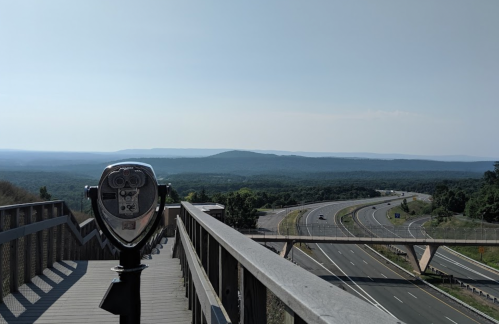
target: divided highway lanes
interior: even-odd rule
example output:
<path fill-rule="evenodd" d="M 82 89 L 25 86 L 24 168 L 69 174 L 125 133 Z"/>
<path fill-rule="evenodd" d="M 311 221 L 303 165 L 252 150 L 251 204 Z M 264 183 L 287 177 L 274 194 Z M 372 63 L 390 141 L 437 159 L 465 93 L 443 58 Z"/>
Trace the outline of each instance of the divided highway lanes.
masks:
<path fill-rule="evenodd" d="M 328 244 L 317 244 L 319 250 L 323 252 L 323 257 L 320 253 L 316 253 L 318 260 L 324 260 L 325 265 L 328 260 L 330 265 L 342 272 L 345 281 L 358 288 L 397 318 L 407 323 L 482 323 L 475 316 L 444 301 L 432 291 L 417 281 L 400 275 L 366 252 L 364 245 Z M 344 203 L 314 210 L 307 217 L 307 224 L 325 222 L 334 223 L 334 214 L 345 207 Z M 325 214 L 327 221 L 318 220 L 318 214 Z"/>
<path fill-rule="evenodd" d="M 499 273 L 480 266 L 463 258 L 461 258 L 450 252 L 445 247 L 440 247 L 430 264 L 435 267 L 455 277 L 480 289 L 489 294 L 499 297 Z M 377 205 L 375 210 L 365 208 L 360 210 L 358 214 L 359 221 L 368 226 L 380 226 L 378 225 L 392 226 L 386 216 L 387 211 L 395 205 L 401 202 L 394 202 L 390 205 L 384 204 Z M 405 233 L 401 233 L 397 232 L 397 235 L 408 237 L 422 237 L 420 228 L 422 224 L 428 221 L 428 217 L 414 221 L 409 221 L 404 224 L 409 230 Z M 420 260 L 426 246 L 416 246 L 415 250 Z M 401 249 L 405 251 L 405 246 L 396 246 Z"/>
<path fill-rule="evenodd" d="M 417 281 L 406 278 L 393 271 L 382 262 L 365 251 L 364 246 L 350 245 L 317 244 L 317 248 L 314 248 L 314 260 L 297 249 L 293 249 L 292 255 L 296 263 L 313 273 L 363 299 L 374 306 L 387 312 L 406 323 L 476 323 L 484 323 L 484 321 L 467 311 L 460 308 L 452 303 L 443 300 L 430 289 L 422 285 Z M 345 207 L 378 201 L 386 206 L 386 198 L 374 198 L 365 200 L 318 204 L 303 216 L 300 222 L 304 224 L 319 223 L 317 224 L 334 223 L 334 214 Z M 318 219 L 319 214 L 324 214 L 326 221 Z M 277 225 L 269 221 L 265 227 L 274 228 L 270 224 Z M 279 219 L 285 217 L 283 213 L 274 218 Z M 282 243 L 275 246 L 278 250 L 282 249 Z M 259 224 L 260 228 L 265 221 L 261 218 Z M 310 206 L 305 207 L 310 210 Z"/>

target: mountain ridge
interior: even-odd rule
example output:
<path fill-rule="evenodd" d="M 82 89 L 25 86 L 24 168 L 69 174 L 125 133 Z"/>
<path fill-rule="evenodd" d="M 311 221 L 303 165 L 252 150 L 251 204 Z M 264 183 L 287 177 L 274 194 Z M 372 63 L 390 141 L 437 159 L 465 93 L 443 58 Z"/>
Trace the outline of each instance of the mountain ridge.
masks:
<path fill-rule="evenodd" d="M 151 149 L 132 149 L 120 150 L 112 152 L 85 152 L 71 151 L 67 152 L 61 151 L 37 151 L 6 149 L 0 149 L 0 160 L 29 160 L 54 158 L 54 160 L 63 159 L 67 160 L 72 159 L 83 159 L 106 160 L 126 158 L 142 158 L 165 157 L 177 158 L 186 157 L 205 157 L 231 151 L 240 151 L 267 154 L 272 154 L 280 156 L 326 157 L 349 158 L 389 160 L 394 159 L 445 161 L 458 162 L 493 161 L 499 160 L 499 157 L 482 157 L 463 155 L 418 155 L 391 153 L 343 152 L 313 152 L 293 151 L 271 150 L 254 150 L 226 149 L 166 148 L 153 148 Z"/>

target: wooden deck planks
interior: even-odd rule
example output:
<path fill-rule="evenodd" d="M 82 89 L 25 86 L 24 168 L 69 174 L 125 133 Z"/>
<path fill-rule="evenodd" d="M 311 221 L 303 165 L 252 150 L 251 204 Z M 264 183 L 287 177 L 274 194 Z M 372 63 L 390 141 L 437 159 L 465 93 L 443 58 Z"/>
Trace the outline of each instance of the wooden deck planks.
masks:
<path fill-rule="evenodd" d="M 46 269 L 42 275 L 34 278 L 33 282 L 22 286 L 18 292 L 7 296 L 4 303 L 0 305 L 0 323 L 119 323 L 119 316 L 113 315 L 99 308 L 100 303 L 112 279 L 118 275 L 109 269 L 119 264 L 117 260 L 110 261 L 63 261 L 55 264 L 53 268 Z M 142 262 L 150 266 L 142 272 L 141 279 L 142 323 L 155 323 L 184 324 L 191 323 L 191 312 L 187 308 L 187 301 L 182 281 L 179 260 L 170 258 L 173 240 L 169 239 L 163 246 L 159 254 L 152 255 L 152 259 L 146 259 Z"/>

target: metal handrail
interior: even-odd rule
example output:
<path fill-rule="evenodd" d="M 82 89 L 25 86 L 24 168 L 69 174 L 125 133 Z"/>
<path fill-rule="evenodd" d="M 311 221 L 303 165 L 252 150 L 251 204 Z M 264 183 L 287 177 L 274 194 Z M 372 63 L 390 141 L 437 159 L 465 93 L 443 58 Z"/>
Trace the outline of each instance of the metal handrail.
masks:
<path fill-rule="evenodd" d="M 198 209 L 190 203 L 182 202 L 181 220 L 185 225 L 190 240 L 208 277 L 233 323 L 240 321 L 246 323 L 263 323 L 262 316 L 266 316 L 266 293 L 268 289 L 286 305 L 287 316 L 293 318 L 293 323 L 401 323 L 398 320 L 320 278 L 280 257 L 263 246 Z M 206 318 L 206 314 L 195 313 L 198 302 L 198 295 L 193 294 L 191 277 L 199 275 L 186 266 L 182 260 L 187 292 L 193 314 L 194 324 Z M 184 260 L 181 240 L 178 230 L 174 248 L 174 254 Z M 231 286 L 230 281 L 231 276 L 236 283 L 237 287 Z M 240 298 L 239 303 L 234 303 L 234 298 Z M 234 297 L 227 299 L 227 293 Z"/>

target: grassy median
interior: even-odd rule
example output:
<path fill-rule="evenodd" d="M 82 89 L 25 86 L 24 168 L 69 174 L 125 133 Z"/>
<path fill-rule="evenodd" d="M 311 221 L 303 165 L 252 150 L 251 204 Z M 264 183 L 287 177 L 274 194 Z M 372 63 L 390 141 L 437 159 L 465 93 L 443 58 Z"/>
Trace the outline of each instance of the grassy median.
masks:
<path fill-rule="evenodd" d="M 300 219 L 308 210 L 296 210 L 291 212 L 283 219 L 279 225 L 278 231 L 282 235 L 300 235 L 297 231 L 297 225 Z M 303 243 L 294 243 L 294 247 L 298 248 L 307 254 L 311 256 L 313 252 L 308 246 L 307 244 Z"/>
<path fill-rule="evenodd" d="M 393 204 L 393 207 L 387 212 L 387 216 L 390 222 L 395 226 L 402 226 L 405 222 L 422 216 L 431 212 L 430 208 L 430 204 L 419 200 L 413 201 L 408 201 L 409 212 L 404 211 L 401 206 L 401 204 Z M 396 213 L 400 214 L 400 218 L 395 218 Z"/>

